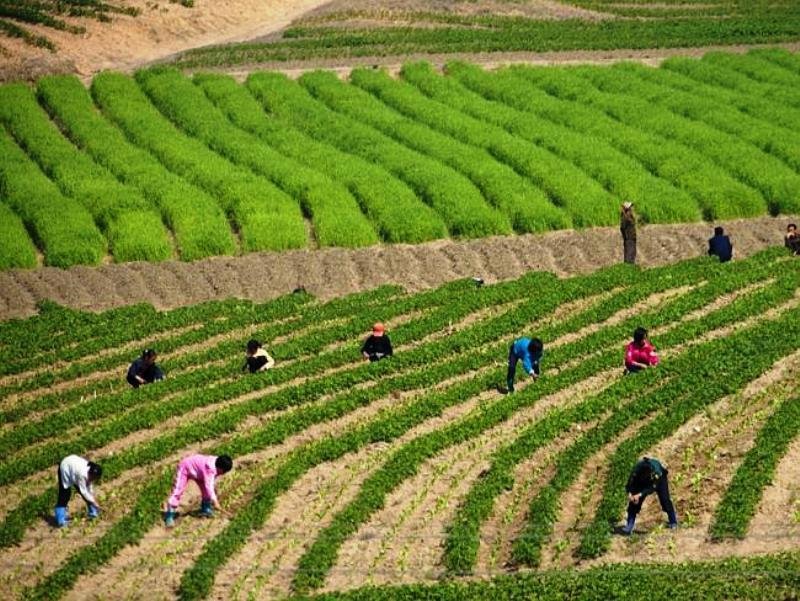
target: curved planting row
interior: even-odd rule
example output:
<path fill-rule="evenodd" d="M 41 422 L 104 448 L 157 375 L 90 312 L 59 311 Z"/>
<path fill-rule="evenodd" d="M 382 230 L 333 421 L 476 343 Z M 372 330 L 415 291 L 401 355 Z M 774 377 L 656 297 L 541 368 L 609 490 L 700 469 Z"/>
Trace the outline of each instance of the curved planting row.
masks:
<path fill-rule="evenodd" d="M 46 77 L 38 83 L 36 93 L 18 83 L 0 86 L 5 151 L 0 159 L 0 201 L 8 217 L 0 250 L 0 268 L 100 263 L 108 252 L 115 261 L 199 258 L 241 252 L 325 246 L 366 246 L 384 242 L 418 242 L 451 236 L 461 238 L 615 224 L 620 201 L 633 200 L 645 222 L 679 222 L 796 213 L 800 205 L 800 103 L 797 99 L 797 55 L 773 49 L 741 55 L 711 53 L 701 60 L 670 59 L 659 69 L 632 66 L 564 68 L 513 67 L 493 73 L 465 64 L 450 64 L 444 77 L 425 64 L 406 65 L 398 81 L 379 71 L 357 68 L 346 83 L 322 72 L 305 74 L 297 83 L 277 74 L 256 73 L 241 85 L 224 76 L 200 74 L 191 79 L 165 67 L 139 72 L 134 78 L 108 72 L 95 78 L 89 95 L 75 77 Z M 63 201 L 71 206 L 68 224 L 56 219 L 46 210 Z M 23 154 L 30 177 L 15 177 Z M 63 241 L 65 227 L 73 241 Z"/>
<path fill-rule="evenodd" d="M 238 586 L 256 586 L 252 594 L 307 592 L 321 588 L 336 589 L 340 551 L 364 533 L 381 529 L 375 520 L 390 498 L 407 524 L 394 533 L 410 532 L 442 509 L 453 518 L 448 532 L 430 531 L 426 544 L 441 545 L 444 568 L 453 575 L 469 573 L 475 564 L 482 526 L 491 514 L 496 497 L 513 486 L 517 467 L 540 450 L 554 447 L 548 479 L 528 500 L 527 518 L 511 531 L 514 561 L 534 565 L 558 517 L 561 498 L 590 459 L 624 432 L 642 423 L 613 451 L 598 506 L 588 507 L 594 521 L 582 531 L 581 555 L 601 554 L 624 507 L 620 492 L 631 463 L 708 405 L 737 392 L 798 348 L 796 338 L 781 335 L 796 323 L 800 271 L 780 248 L 725 266 L 705 258 L 645 271 L 619 266 L 582 277 L 559 280 L 548 274 L 532 274 L 516 281 L 481 287 L 468 280 L 412 296 L 390 287 L 323 304 L 298 294 L 261 305 L 240 302 L 214 303 L 160 314 L 141 306 L 94 316 L 50 308 L 34 319 L 0 324 L 0 351 L 16 359 L 6 370 L 2 409 L 8 426 L 0 430 L 0 448 L 7 460 L 0 470 L 0 488 L 5 494 L 0 551 L 2 561 L 38 561 L 41 567 L 13 585 L 13 593 L 35 598 L 59 598 L 100 568 L 103 583 L 114 579 L 114 569 L 157 569 L 159 548 L 181 553 L 181 573 L 170 577 L 182 599 L 248 594 Z M 282 545 L 295 545 L 273 589 L 232 575 L 216 582 L 233 560 L 264 544 L 264 527 L 276 510 L 304 502 L 290 493 L 301 480 L 314 493 L 314 479 L 303 478 L 338 462 L 365 470 L 341 500 L 342 484 L 321 485 L 316 508 L 334 507 L 303 542 L 275 541 L 270 557 L 281 556 Z M 183 518 L 177 539 L 163 546 L 159 509 L 171 481 L 175 459 L 192 450 L 233 455 L 238 468 L 220 481 L 228 514 L 198 537 L 191 517 Z M 795 404 L 789 399 L 751 424 L 753 431 L 763 427 L 720 506 L 716 536 L 744 535 L 770 477 L 749 478 L 756 465 L 777 465 L 796 434 Z M 50 544 L 59 546 L 48 558 L 36 552 L 53 502 L 52 466 L 75 449 L 104 464 L 103 496 L 124 493 L 88 531 L 80 518 Z M 547 341 L 543 377 L 510 397 L 497 394 L 510 339 L 533 332 Z M 163 344 L 167 381 L 135 391 L 119 390 L 126 358 L 118 346 L 157 337 Z M 660 369 L 622 379 L 619 350 L 634 327 L 643 323 L 653 331 L 664 358 Z M 427 487 L 416 502 L 397 495 L 405 483 L 450 456 L 465 467 L 446 471 L 459 479 L 437 503 Z M 387 322 L 397 353 L 393 359 L 373 364 L 360 361 L 358 340 L 376 318 Z M 278 361 L 277 368 L 256 376 L 239 376 L 242 341 L 253 335 L 264 340 Z M 393 562 L 402 567 L 415 548 L 388 532 L 371 553 L 400 545 Z M 130 331 L 130 318 L 150 318 L 151 326 L 140 338 Z M 35 367 L 55 360 L 63 366 L 49 382 Z M 53 329 L 58 345 L 25 342 Z M 144 556 L 139 560 L 116 561 L 127 545 Z M 366 582 L 350 573 L 347 587 Z M 428 572 L 434 577 L 444 569 L 432 564 Z M 98 380 L 84 380 L 93 369 L 100 373 Z M 363 561 L 393 566 L 367 555 Z M 371 460 L 350 461 L 364 451 Z M 81 350 L 98 358 L 83 360 Z"/>

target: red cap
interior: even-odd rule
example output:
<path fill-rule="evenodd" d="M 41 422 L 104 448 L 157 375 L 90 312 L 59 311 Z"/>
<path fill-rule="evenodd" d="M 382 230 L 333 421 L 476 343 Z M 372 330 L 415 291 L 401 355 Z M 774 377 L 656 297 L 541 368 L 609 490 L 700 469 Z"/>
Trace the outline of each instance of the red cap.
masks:
<path fill-rule="evenodd" d="M 379 322 L 377 322 L 373 325 L 372 330 L 374 335 L 378 335 L 379 336 L 384 334 L 385 330 L 385 328 L 383 324 Z"/>

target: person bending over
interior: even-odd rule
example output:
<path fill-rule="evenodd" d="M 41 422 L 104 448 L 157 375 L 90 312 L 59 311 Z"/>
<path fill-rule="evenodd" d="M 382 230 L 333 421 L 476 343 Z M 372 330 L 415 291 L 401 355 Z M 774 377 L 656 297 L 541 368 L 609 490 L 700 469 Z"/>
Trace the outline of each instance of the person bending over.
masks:
<path fill-rule="evenodd" d="M 194 481 L 200 489 L 202 497 L 200 515 L 204 517 L 213 517 L 213 508 L 221 509 L 215 489 L 215 482 L 217 477 L 230 472 L 233 466 L 232 459 L 227 455 L 216 456 L 196 454 L 184 458 L 178 465 L 172 493 L 166 502 L 164 520 L 167 527 L 174 526 L 178 507 L 189 480 Z"/>
<path fill-rule="evenodd" d="M 667 477 L 669 472 L 657 459 L 645 457 L 636 463 L 629 477 L 626 488 L 628 494 L 627 521 L 622 530 L 624 534 L 629 535 L 633 532 L 636 519 L 646 497 L 655 492 L 658 497 L 662 509 L 668 516 L 668 528 L 673 529 L 677 527 L 677 519 L 674 507 L 670 497 Z"/>
<path fill-rule="evenodd" d="M 71 498 L 73 487 L 77 490 L 87 505 L 87 515 L 91 520 L 99 516 L 100 508 L 95 497 L 92 484 L 100 479 L 102 475 L 102 467 L 97 464 L 77 455 L 69 455 L 60 462 L 58 469 L 58 491 L 57 502 L 54 514 L 56 527 L 64 527 L 69 519 L 67 509 L 68 504 Z"/>
<path fill-rule="evenodd" d="M 659 359 L 654 347 L 648 338 L 646 329 L 639 327 L 633 332 L 633 341 L 627 345 L 624 362 L 625 374 L 635 373 L 642 370 L 658 365 Z"/>
<path fill-rule="evenodd" d="M 540 376 L 540 362 L 543 355 L 543 344 L 541 340 L 537 338 L 529 339 L 531 338 L 522 337 L 514 341 L 511 345 L 509 350 L 507 376 L 507 390 L 509 394 L 514 392 L 514 385 L 517 363 L 521 360 L 525 370 L 534 380 Z"/>

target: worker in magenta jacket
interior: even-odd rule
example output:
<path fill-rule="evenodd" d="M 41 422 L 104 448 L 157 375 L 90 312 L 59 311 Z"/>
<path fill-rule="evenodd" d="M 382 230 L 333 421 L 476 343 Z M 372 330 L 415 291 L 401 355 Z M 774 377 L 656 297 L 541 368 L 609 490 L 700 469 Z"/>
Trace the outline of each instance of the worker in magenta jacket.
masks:
<path fill-rule="evenodd" d="M 232 468 L 232 459 L 226 455 L 217 456 L 196 454 L 187 457 L 180 461 L 177 470 L 173 490 L 166 503 L 165 514 L 165 523 L 167 527 L 173 527 L 177 509 L 180 504 L 181 497 L 190 479 L 195 481 L 201 490 L 202 498 L 200 515 L 204 517 L 213 517 L 213 512 L 212 508 L 221 509 L 215 490 L 215 481 L 217 477 L 229 472 Z"/>
<path fill-rule="evenodd" d="M 659 359 L 654 347 L 648 338 L 646 329 L 639 327 L 634 332 L 633 337 L 633 341 L 627 345 L 626 350 L 624 363 L 625 369 L 625 374 L 635 373 L 642 370 L 658 365 Z"/>

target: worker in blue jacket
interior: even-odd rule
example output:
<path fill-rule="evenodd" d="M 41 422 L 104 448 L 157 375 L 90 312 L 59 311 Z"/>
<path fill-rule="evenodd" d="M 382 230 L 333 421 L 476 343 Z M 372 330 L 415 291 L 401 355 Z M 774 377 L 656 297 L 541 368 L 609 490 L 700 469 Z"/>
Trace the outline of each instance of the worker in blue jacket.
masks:
<path fill-rule="evenodd" d="M 514 384 L 517 362 L 522 361 L 525 372 L 535 379 L 540 375 L 540 362 L 543 355 L 543 344 L 541 340 L 537 338 L 529 339 L 531 338 L 522 337 L 514 341 L 510 346 L 508 360 L 507 383 L 507 389 L 508 393 L 514 393 Z"/>
<path fill-rule="evenodd" d="M 714 236 L 708 240 L 709 243 L 708 256 L 717 256 L 721 262 L 727 262 L 731 260 L 733 251 L 732 244 L 729 237 L 724 234 L 724 228 L 717 226 L 714 230 Z"/>

